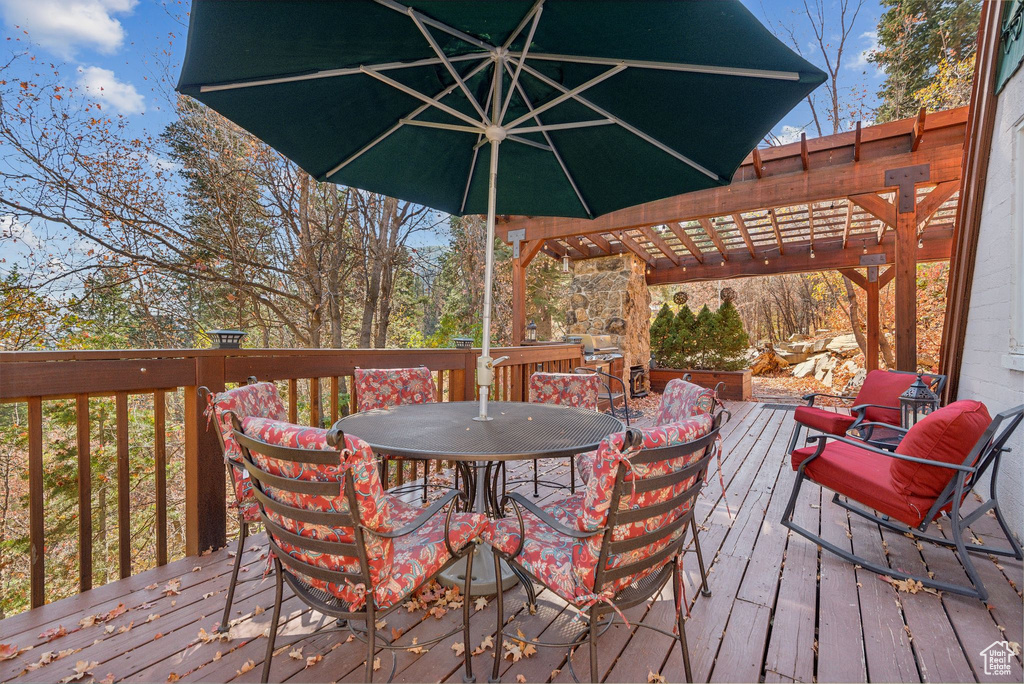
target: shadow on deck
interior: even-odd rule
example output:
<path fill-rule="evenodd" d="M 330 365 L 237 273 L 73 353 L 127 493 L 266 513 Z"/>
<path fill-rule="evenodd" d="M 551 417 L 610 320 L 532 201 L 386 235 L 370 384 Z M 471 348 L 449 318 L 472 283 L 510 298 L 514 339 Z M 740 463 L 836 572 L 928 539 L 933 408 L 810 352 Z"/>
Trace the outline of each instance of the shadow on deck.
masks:
<path fill-rule="evenodd" d="M 1021 593 L 1024 571 L 1019 561 L 978 558 L 977 566 L 991 595 L 988 605 L 962 596 L 899 592 L 879 577 L 824 553 L 802 538 L 791 536 L 778 524 L 794 479 L 785 450 L 793 413 L 753 403 L 731 405 L 735 417 L 724 429 L 725 456 L 721 467 L 727 495 L 713 472 L 697 507 L 705 556 L 713 559 L 709 579 L 713 594 L 705 599 L 696 590 L 697 566 L 691 552 L 686 556 L 687 596 L 693 605 L 686 629 L 698 681 L 809 682 L 872 681 L 1022 681 L 1021 658 L 1012 659 L 1010 677 L 986 676 L 981 651 L 997 640 L 1021 641 L 1024 630 Z M 56 681 L 74 674 L 79 660 L 89 665 L 82 681 L 258 681 L 273 598 L 273 580 L 260 579 L 266 562 L 261 536 L 254 537 L 245 552 L 242 577 L 254 579 L 239 586 L 230 639 L 206 641 L 219 619 L 232 560 L 229 549 L 183 560 L 0 621 L 1 642 L 31 649 L 0 664 L 0 681 Z M 797 520 L 826 538 L 891 566 L 965 581 L 964 571 L 952 551 L 914 542 L 849 514 L 811 485 L 798 503 Z M 683 680 L 680 651 L 667 637 L 644 630 L 639 637 L 618 623 L 600 638 L 600 662 L 607 682 L 646 682 L 658 672 L 669 681 Z M 276 655 L 271 681 L 359 681 L 362 677 L 363 645 L 334 635 L 318 636 Z M 459 636 L 418 652 L 398 651 L 396 681 L 461 681 L 460 659 L 452 648 Z M 516 587 L 506 594 L 519 629 L 527 636 L 553 641 L 556 633 L 573 627 L 572 611 L 558 598 L 545 591 L 535 616 L 523 610 L 523 589 Z M 565 649 L 541 649 L 534 656 L 504 663 L 504 681 L 571 681 Z M 402 630 L 404 640 L 424 640 L 456 626 L 461 610 L 434 617 L 419 609 L 391 614 L 384 630 Z M 675 611 L 670 587 L 655 600 L 625 611 L 630 622 L 648 622 L 670 631 Z M 283 636 L 314 631 L 322 620 L 293 597 L 283 604 L 288 620 Z M 473 612 L 473 651 L 494 628 L 492 604 Z M 474 657 L 474 669 L 480 682 L 487 676 L 495 650 L 491 648 Z M 547 479 L 568 479 L 567 460 L 542 464 Z M 986 516 L 972 530 L 981 538 L 996 531 L 996 520 Z M 572 658 L 579 672 L 587 672 L 585 649 Z M 509 479 L 528 478 L 531 469 L 522 463 Z M 378 678 L 384 680 L 391 665 L 385 652 Z M 47 642 L 45 635 L 62 629 L 68 633 Z M 542 499 L 561 496 L 558 491 L 542 490 Z M 89 625 L 94 615 L 114 617 Z"/>

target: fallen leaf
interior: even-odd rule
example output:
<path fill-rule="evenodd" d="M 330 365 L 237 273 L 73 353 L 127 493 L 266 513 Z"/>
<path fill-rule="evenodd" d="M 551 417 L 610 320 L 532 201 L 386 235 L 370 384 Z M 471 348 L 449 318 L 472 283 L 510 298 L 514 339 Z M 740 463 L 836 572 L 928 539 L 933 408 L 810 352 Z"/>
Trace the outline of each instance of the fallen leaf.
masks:
<path fill-rule="evenodd" d="M 148 585 L 144 588 L 147 590 L 152 590 L 157 588 L 158 587 L 158 583 L 155 583 Z"/>
<path fill-rule="evenodd" d="M 254 660 L 247 660 L 242 666 L 240 670 L 236 671 L 236 674 L 239 675 L 246 673 L 254 669 L 255 665 Z"/>
<path fill-rule="evenodd" d="M 127 612 L 127 609 L 124 603 L 120 603 L 113 609 L 112 609 L 105 614 L 99 617 L 99 621 L 108 622 Z"/>
<path fill-rule="evenodd" d="M 114 684 L 115 680 L 115 675 L 112 673 L 108 673 L 107 676 L 100 680 L 99 679 L 99 684 Z"/>
<path fill-rule="evenodd" d="M 58 638 L 65 636 L 69 632 L 61 625 L 49 629 L 39 634 L 38 638 L 45 639 L 48 643 Z"/>
<path fill-rule="evenodd" d="M 100 664 L 96 661 L 89 662 L 84 660 L 76 661 L 73 674 L 67 676 L 60 680 L 61 684 L 66 684 L 69 682 L 76 681 L 91 673 L 91 670 Z"/>
<path fill-rule="evenodd" d="M 192 568 L 192 571 L 193 573 L 198 572 L 201 570 L 201 566 L 196 566 Z"/>
<path fill-rule="evenodd" d="M 488 600 L 484 597 L 478 597 L 474 602 L 474 606 L 476 611 L 483 610 L 488 604 Z"/>
<path fill-rule="evenodd" d="M 12 644 L 0 644 L 0 661 L 4 661 L 12 659 L 24 652 L 31 649 L 27 648 L 21 648 Z"/>
<path fill-rule="evenodd" d="M 303 658 L 302 651 L 303 647 L 300 647 L 291 651 L 288 654 L 291 659 L 300 660 Z"/>
<path fill-rule="evenodd" d="M 375 626 L 377 630 L 383 630 L 387 623 L 385 619 L 382 619 L 375 622 Z"/>
<path fill-rule="evenodd" d="M 649 670 L 647 682 L 650 684 L 657 683 L 662 683 L 666 682 L 665 677 L 659 674 Z"/>
<path fill-rule="evenodd" d="M 176 682 L 180 679 L 179 675 L 173 672 L 171 672 L 168 676 L 166 680 L 168 682 Z"/>
<path fill-rule="evenodd" d="M 399 628 L 392 627 L 391 632 L 393 640 L 394 641 L 398 640 L 402 635 L 404 631 L 403 629 Z"/>
<path fill-rule="evenodd" d="M 202 598 L 205 600 L 210 598 L 215 595 L 215 592 L 209 592 L 204 594 L 203 594 Z"/>
<path fill-rule="evenodd" d="M 89 615 L 80 620 L 78 624 L 81 628 L 85 628 L 90 627 L 94 625 L 98 622 L 98 616 L 94 615 Z"/>
<path fill-rule="evenodd" d="M 317 655 L 306 657 L 306 669 L 318 663 L 323 659 L 323 655 L 317 653 Z"/>
<path fill-rule="evenodd" d="M 219 661 L 222 657 L 222 653 L 221 651 L 217 651 L 214 656 L 213 655 L 212 661 Z"/>
<path fill-rule="evenodd" d="M 131 630 L 134 624 L 134 621 L 130 621 L 128 625 L 124 625 L 117 630 L 117 634 L 122 634 L 127 632 Z"/>
<path fill-rule="evenodd" d="M 105 634 L 109 634 L 113 633 L 115 629 L 114 625 L 106 625 L 104 628 L 104 632 Z"/>
<path fill-rule="evenodd" d="M 253 611 L 253 616 L 257 616 L 265 612 L 263 608 L 260 606 L 256 606 L 254 610 Z"/>
<path fill-rule="evenodd" d="M 162 594 L 165 596 L 180 595 L 181 578 L 176 578 L 167 583 L 162 590 Z"/>
<path fill-rule="evenodd" d="M 465 644 L 462 642 L 452 644 L 451 648 L 454 652 L 456 656 L 462 656 L 465 651 Z"/>
<path fill-rule="evenodd" d="M 381 666 L 381 662 L 380 657 L 376 657 L 373 662 L 373 671 L 375 671 L 379 670 Z"/>
<path fill-rule="evenodd" d="M 221 633 L 219 632 L 209 633 L 202 627 L 197 634 L 198 639 L 203 642 L 201 643 L 208 644 L 217 641 L 229 641 L 229 633 Z"/>
<path fill-rule="evenodd" d="M 150 614 L 144 622 L 148 623 L 160 618 L 161 616 L 158 614 Z"/>
<path fill-rule="evenodd" d="M 524 683 L 527 681 L 524 675 L 520 674 L 519 673 L 516 677 L 516 681 L 520 683 Z"/>

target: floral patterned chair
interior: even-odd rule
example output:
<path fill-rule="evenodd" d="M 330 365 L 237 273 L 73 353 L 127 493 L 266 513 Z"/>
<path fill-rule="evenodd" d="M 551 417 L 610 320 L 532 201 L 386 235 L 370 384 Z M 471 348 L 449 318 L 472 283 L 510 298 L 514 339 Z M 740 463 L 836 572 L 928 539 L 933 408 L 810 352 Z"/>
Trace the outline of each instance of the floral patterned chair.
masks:
<path fill-rule="evenodd" d="M 350 628 L 368 646 L 364 681 L 371 682 L 376 644 L 393 651 L 406 648 L 377 633 L 376 621 L 399 607 L 412 594 L 458 560 L 467 558 L 465 597 L 470 591 L 473 542 L 483 531 L 487 517 L 477 513 L 454 513 L 454 499 L 465 495 L 453 490 L 409 521 L 396 508 L 397 500 L 384 492 L 372 450 L 364 441 L 335 429 L 306 428 L 264 418 L 233 419 L 234 437 L 241 446 L 243 463 L 250 476 L 261 519 L 267 531 L 277 581 L 272 622 L 261 679 L 268 682 L 280 618 L 284 583 L 313 610 L 338 619 L 338 626 L 309 635 Z M 447 634 L 418 644 L 425 647 L 461 632 L 469 644 L 469 599 L 463 604 L 463 624 Z M 465 659 L 467 681 L 472 681 L 471 657 Z M 365 621 L 365 630 L 357 630 L 350 622 Z"/>
<path fill-rule="evenodd" d="M 356 403 L 358 412 L 407 404 L 432 403 L 438 401 L 437 389 L 430 371 L 426 366 L 415 368 L 379 369 L 364 369 L 358 368 L 354 369 Z M 389 461 L 394 460 L 401 466 L 405 459 L 382 454 L 381 459 L 382 478 L 386 487 L 388 481 Z M 428 493 L 429 461 L 423 461 L 423 476 L 422 499 L 426 503 Z M 413 468 L 415 473 L 418 461 L 412 460 Z"/>
<path fill-rule="evenodd" d="M 529 402 L 534 403 L 542 403 L 572 406 L 597 411 L 599 395 L 603 385 L 601 378 L 596 374 L 582 375 L 584 374 L 536 372 L 531 375 L 529 383 Z M 546 486 L 561 487 L 564 485 L 539 481 L 538 476 L 538 461 L 534 458 L 533 470 L 534 498 L 539 496 L 538 488 L 541 483 Z M 570 492 L 575 494 L 576 466 L 576 459 L 570 456 Z"/>
<path fill-rule="evenodd" d="M 280 420 L 287 420 L 287 412 L 273 383 L 267 382 L 260 383 L 252 376 L 248 384 L 231 390 L 214 394 L 204 387 L 199 390 L 206 395 L 207 405 L 206 413 L 208 421 L 215 420 L 217 427 L 216 433 L 234 489 L 239 528 L 235 557 L 222 619 L 218 628 L 222 633 L 228 630 L 230 613 L 244 549 L 250 525 L 259 523 L 259 514 L 248 473 L 243 466 L 241 449 L 233 434 L 232 414 L 241 417 L 252 416 Z"/>
<path fill-rule="evenodd" d="M 702 486 L 726 411 L 714 415 L 702 414 L 674 424 L 612 434 L 602 442 L 584 492 L 541 508 L 518 493 L 507 494 L 502 501 L 503 508 L 510 502 L 516 516 L 490 521 L 483 539 L 495 549 L 495 566 L 503 559 L 574 606 L 587 617 L 590 658 L 590 681 L 599 681 L 596 640 L 601 616 L 640 604 L 659 592 L 671 576 L 677 602 L 676 635 L 662 632 L 680 641 L 687 678 L 692 681 L 683 621 L 682 555 L 687 531 L 695 529 L 692 506 Z M 504 630 L 503 599 L 497 595 L 497 639 L 499 643 Z M 698 548 L 697 556 L 703 578 L 705 568 Z M 500 663 L 496 662 L 492 681 L 496 680 Z"/>
<path fill-rule="evenodd" d="M 664 425 L 676 422 L 701 413 L 712 414 L 717 402 L 717 391 L 689 382 L 684 379 L 674 378 L 667 383 L 662 395 L 654 420 L 654 425 Z"/>

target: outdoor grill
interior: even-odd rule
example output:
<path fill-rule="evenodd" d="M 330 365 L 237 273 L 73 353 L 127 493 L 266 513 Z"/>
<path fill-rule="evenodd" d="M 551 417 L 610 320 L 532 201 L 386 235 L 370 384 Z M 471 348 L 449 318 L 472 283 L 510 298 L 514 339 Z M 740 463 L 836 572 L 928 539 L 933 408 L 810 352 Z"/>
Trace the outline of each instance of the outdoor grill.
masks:
<path fill-rule="evenodd" d="M 622 356 L 618 347 L 614 341 L 614 336 L 610 335 L 596 335 L 584 334 L 579 336 L 580 341 L 583 346 L 584 359 L 589 362 L 592 361 L 611 361 Z"/>

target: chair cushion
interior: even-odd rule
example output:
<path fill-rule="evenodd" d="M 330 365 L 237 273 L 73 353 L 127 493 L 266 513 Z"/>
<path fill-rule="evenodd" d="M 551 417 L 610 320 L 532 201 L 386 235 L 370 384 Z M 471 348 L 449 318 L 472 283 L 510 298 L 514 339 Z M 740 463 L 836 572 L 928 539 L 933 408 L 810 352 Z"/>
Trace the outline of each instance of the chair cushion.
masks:
<path fill-rule="evenodd" d="M 364 411 L 407 404 L 431 403 L 437 401 L 437 389 L 430 371 L 427 367 L 412 368 L 382 369 L 354 369 L 357 410 Z"/>
<path fill-rule="evenodd" d="M 810 406 L 798 406 L 794 413 L 794 420 L 802 425 L 824 433 L 842 436 L 855 421 L 856 417 Z"/>
<path fill-rule="evenodd" d="M 913 527 L 919 525 L 928 509 L 912 505 L 894 486 L 889 470 L 894 459 L 843 442 L 829 441 L 821 455 L 808 463 L 803 473 L 813 481 L 838 493 Z M 791 456 L 794 471 L 818 449 L 816 445 L 795 450 Z"/>
<path fill-rule="evenodd" d="M 912 427 L 897 446 L 895 453 L 949 463 L 962 464 L 991 422 L 991 418 L 984 404 L 970 400 L 959 400 L 929 414 Z M 916 505 L 929 507 L 953 478 L 956 470 L 897 460 L 893 460 L 891 466 L 891 476 L 897 491 Z"/>
<path fill-rule="evenodd" d="M 713 411 L 715 403 L 715 394 L 713 390 L 688 382 L 678 378 L 674 378 L 668 382 L 662 395 L 654 421 L 654 425 L 663 425 L 677 422 L 701 413 L 709 414 Z"/>
<path fill-rule="evenodd" d="M 522 549 L 516 560 L 532 575 L 562 598 L 574 603 L 577 597 L 590 593 L 575 580 L 573 565 L 573 550 L 578 540 L 558 532 L 527 511 L 522 511 L 526 538 Z M 502 518 L 489 522 L 483 535 L 485 541 L 507 555 L 511 555 L 519 544 L 519 528 L 517 518 Z M 549 505 L 542 508 L 554 514 Z"/>
<path fill-rule="evenodd" d="M 531 375 L 529 383 L 529 402 L 534 403 L 559 404 L 578 407 L 596 411 L 598 407 L 598 400 L 602 385 L 601 377 L 595 374 L 557 373 L 536 372 Z"/>
<path fill-rule="evenodd" d="M 249 416 L 263 417 L 278 420 L 286 419 L 287 413 L 274 384 L 269 382 L 246 385 L 210 396 L 210 406 L 222 439 L 225 459 L 241 464 L 241 449 L 233 435 L 233 426 L 227 412 L 233 412 L 240 421 Z M 255 522 L 259 520 L 258 508 L 252 493 L 248 472 L 243 468 L 229 467 L 235 494 L 234 505 L 245 522 Z"/>
<path fill-rule="evenodd" d="M 869 422 L 880 422 L 896 425 L 901 423 L 899 396 L 915 382 L 917 376 L 912 373 L 906 373 L 877 370 L 873 370 L 868 373 L 862 386 L 856 397 L 855 404 L 875 404 L 894 407 L 891 409 L 882 409 L 874 407 L 870 407 L 865 410 L 865 420 Z M 924 376 L 925 381 L 930 383 L 930 377 Z"/>

